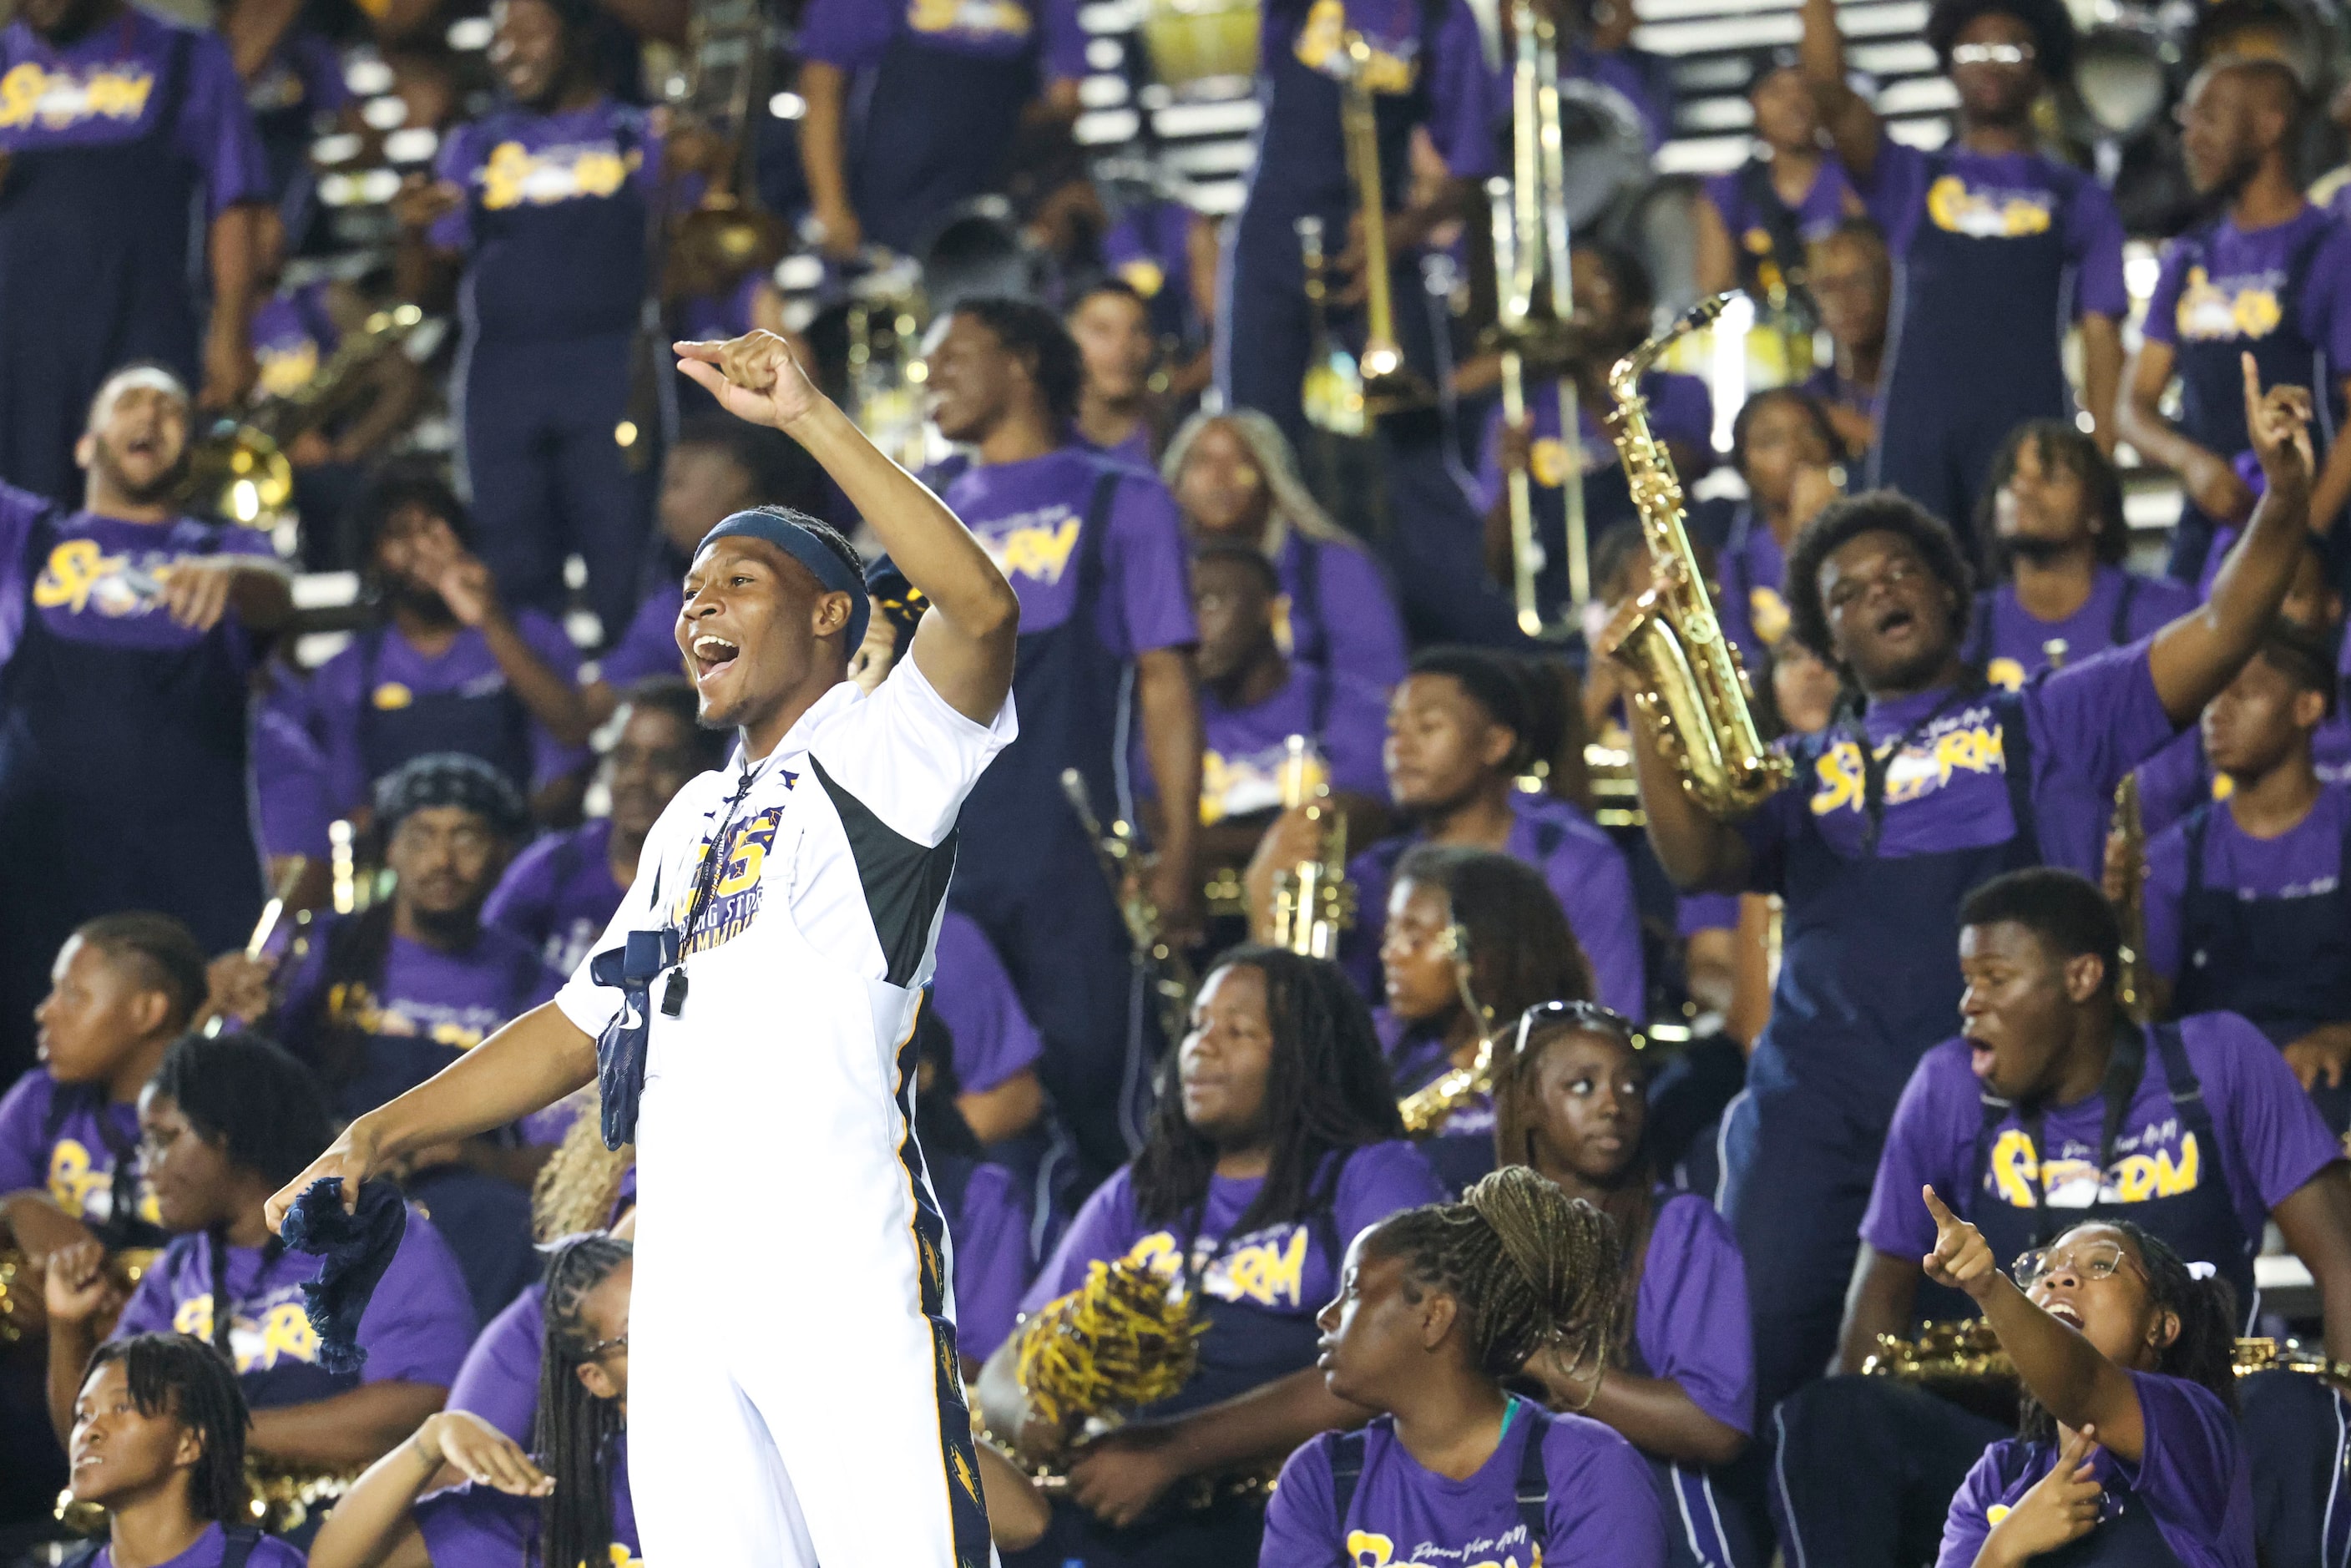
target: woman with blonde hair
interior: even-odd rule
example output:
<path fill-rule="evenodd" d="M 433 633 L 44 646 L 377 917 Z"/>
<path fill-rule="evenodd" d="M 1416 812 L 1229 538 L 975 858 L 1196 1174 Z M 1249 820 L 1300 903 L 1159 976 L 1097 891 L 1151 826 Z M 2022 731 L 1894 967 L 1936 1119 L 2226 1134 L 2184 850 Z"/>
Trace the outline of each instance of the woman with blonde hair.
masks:
<path fill-rule="evenodd" d="M 1167 447 L 1160 468 L 1196 540 L 1244 544 L 1261 549 L 1275 568 L 1288 608 L 1280 628 L 1285 655 L 1329 669 L 1340 669 L 1388 689 L 1402 680 L 1405 666 L 1405 635 L 1395 600 L 1380 567 L 1362 543 L 1336 524 L 1309 493 L 1301 476 L 1292 446 L 1271 418 L 1252 409 L 1195 415 L 1178 430 Z"/>

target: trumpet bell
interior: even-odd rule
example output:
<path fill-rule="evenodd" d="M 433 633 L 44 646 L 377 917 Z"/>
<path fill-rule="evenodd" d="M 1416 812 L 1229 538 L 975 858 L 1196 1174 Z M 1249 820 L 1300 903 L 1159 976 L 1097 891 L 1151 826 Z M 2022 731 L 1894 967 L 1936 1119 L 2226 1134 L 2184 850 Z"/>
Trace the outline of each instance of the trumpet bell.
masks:
<path fill-rule="evenodd" d="M 1353 357 L 1335 346 L 1325 358 L 1309 364 L 1302 388 L 1304 415 L 1311 425 L 1337 435 L 1359 438 L 1368 428 L 1365 391 L 1362 375 Z"/>
<path fill-rule="evenodd" d="M 293 496 L 293 470 L 276 441 L 256 427 L 224 418 L 191 448 L 188 475 L 182 490 L 183 502 L 194 512 L 244 527 L 267 528 L 283 519 Z"/>

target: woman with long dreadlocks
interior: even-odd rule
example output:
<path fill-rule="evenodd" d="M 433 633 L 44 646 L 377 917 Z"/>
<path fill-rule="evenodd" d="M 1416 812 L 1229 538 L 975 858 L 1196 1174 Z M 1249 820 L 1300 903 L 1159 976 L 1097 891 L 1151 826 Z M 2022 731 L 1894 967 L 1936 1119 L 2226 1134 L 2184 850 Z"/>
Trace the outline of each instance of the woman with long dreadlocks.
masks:
<path fill-rule="evenodd" d="M 1527 1166 L 1612 1220 L 1617 1242 L 1617 1310 L 1614 1336 L 1580 1366 L 1540 1355 L 1526 1369 L 1547 1387 L 1553 1407 L 1575 1410 L 1616 1429 L 1645 1455 L 1668 1524 L 1667 1561 L 1676 1568 L 1749 1568 L 1761 1561 L 1740 1509 L 1719 1505 L 1711 1473 L 1743 1452 L 1752 1430 L 1754 1376 L 1744 1266 L 1728 1226 L 1702 1196 L 1659 1187 L 1648 1150 L 1647 1073 L 1628 1019 L 1588 1002 L 1562 1002 L 1528 1009 L 1497 1052 L 1495 1153 L 1503 1166 Z"/>
<path fill-rule="evenodd" d="M 162 1225 L 175 1236 L 122 1311 L 111 1338 L 171 1330 L 201 1337 L 231 1360 L 254 1416 L 249 1448 L 268 1459 L 293 1466 L 343 1469 L 371 1462 L 407 1437 L 425 1416 L 439 1408 L 475 1324 L 463 1278 L 444 1240 L 415 1211 L 357 1330 L 366 1365 L 359 1375 L 331 1374 L 317 1363 L 319 1339 L 305 1312 L 300 1286 L 318 1273 L 316 1260 L 287 1252 L 264 1221 L 263 1204 L 331 1134 L 324 1099 L 307 1070 L 278 1046 L 255 1036 L 185 1037 L 170 1049 L 140 1101 L 141 1150 Z M 51 1256 L 47 1274 L 52 1424 L 66 1434 L 109 1291 L 100 1249 L 89 1243 Z"/>
<path fill-rule="evenodd" d="M 1230 953 L 1206 979 L 1195 1005 L 1192 1028 L 1165 1072 L 1143 1150 L 1089 1198 L 1021 1306 L 1030 1314 L 1084 1282 L 1091 1264 L 1123 1260 L 1148 1266 L 1176 1283 L 1206 1325 L 1195 1374 L 1176 1394 L 1079 1451 L 1039 1562 L 1208 1567 L 1255 1561 L 1262 1504 L 1228 1490 L 1202 1509 L 1167 1500 L 1180 1482 L 1226 1472 L 1332 1427 L 1359 1423 L 1365 1412 L 1330 1394 L 1313 1370 L 1314 1310 L 1331 1292 L 1347 1240 L 1389 1214 L 1442 1196 L 1423 1155 L 1405 1140 L 1367 1009 L 1335 964 L 1254 946 Z M 983 1371 L 978 1396 L 991 1432 L 1031 1448 L 1040 1440 L 1016 1373 L 1024 1335 L 1017 1332 Z"/>
<path fill-rule="evenodd" d="M 300 1568 L 302 1554 L 284 1542 L 266 1539 L 248 1526 L 244 1457 L 249 1414 L 235 1375 L 225 1358 L 200 1340 L 181 1334 L 147 1333 L 110 1342 L 93 1354 L 74 1401 L 69 1436 L 72 1500 L 107 1511 L 108 1539 L 84 1568 L 116 1568 L 168 1563 L 171 1568 Z"/>
<path fill-rule="evenodd" d="M 1408 1095 L 1457 1070 L 1472 1069 L 1485 1042 L 1538 1002 L 1584 999 L 1593 994 L 1589 967 L 1555 896 L 1540 872 L 1507 854 L 1465 847 L 1422 843 L 1406 852 L 1396 870 L 1379 951 L 1385 1003 L 1374 1013 L 1392 1079 L 1399 1095 Z M 1422 1146 L 1450 1190 L 1459 1192 L 1495 1166 L 1494 1101 L 1482 1092 L 1449 1113 Z"/>
<path fill-rule="evenodd" d="M 1457 1204 L 1431 1205 L 1395 1216 L 1358 1237 L 1350 1248 L 1334 1297 L 1321 1312 L 1320 1373 L 1332 1397 L 1378 1413 L 1364 1431 L 1326 1433 L 1299 1448 L 1285 1465 L 1268 1516 L 1259 1563 L 1266 1568 L 1433 1563 L 1604 1563 L 1614 1568 L 1656 1568 L 1665 1562 L 1663 1516 L 1638 1455 L 1623 1437 L 1586 1415 L 1550 1412 L 1504 1387 L 1531 1360 L 1549 1358 L 1578 1368 L 1604 1366 L 1622 1291 L 1620 1238 L 1608 1217 L 1520 1166 L 1485 1176 Z"/>
<path fill-rule="evenodd" d="M 550 1250 L 543 1282 L 544 1323 L 532 1454 L 480 1416 L 451 1409 L 428 1417 L 404 1444 L 372 1466 L 344 1497 L 311 1547 L 311 1561 L 324 1568 L 521 1568 L 531 1563 L 617 1568 L 636 1562 L 640 1551 L 625 1464 L 632 1247 L 626 1241 L 592 1233 L 568 1239 Z M 467 1484 L 423 1496 L 445 1464 L 465 1477 Z"/>

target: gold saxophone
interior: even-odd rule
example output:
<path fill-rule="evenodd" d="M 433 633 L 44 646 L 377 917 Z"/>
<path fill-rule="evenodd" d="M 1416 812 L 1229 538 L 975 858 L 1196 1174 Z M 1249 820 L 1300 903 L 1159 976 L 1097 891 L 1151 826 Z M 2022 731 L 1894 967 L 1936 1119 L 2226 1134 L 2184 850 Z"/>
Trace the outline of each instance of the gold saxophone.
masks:
<path fill-rule="evenodd" d="M 1669 455 L 1651 432 L 1638 382 L 1672 341 L 1710 322 L 1734 296 L 1724 294 L 1701 302 L 1670 329 L 1649 339 L 1612 370 L 1609 385 L 1617 407 L 1609 418 L 1657 578 L 1612 655 L 1635 676 L 1632 701 L 1657 729 L 1659 747 L 1675 765 L 1686 791 L 1704 811 L 1720 820 L 1741 815 L 1782 788 L 1792 771 L 1786 758 L 1766 748 L 1752 717 L 1748 681 L 1737 651 L 1725 640 L 1684 527 L 1683 496 Z"/>
<path fill-rule="evenodd" d="M 1495 1024 L 1491 1010 L 1479 1002 L 1471 988 L 1472 968 L 1467 929 L 1458 920 L 1449 928 L 1444 940 L 1455 962 L 1457 984 L 1464 1005 L 1479 1024 L 1480 1037 L 1474 1061 L 1468 1066 L 1454 1069 L 1398 1102 L 1399 1115 L 1408 1134 L 1416 1137 L 1434 1134 L 1455 1112 L 1492 1092 L 1494 1081 Z"/>
<path fill-rule="evenodd" d="M 1290 735 L 1282 776 L 1282 803 L 1286 810 L 1301 807 L 1320 830 L 1316 854 L 1274 874 L 1271 914 L 1274 943 L 1303 956 L 1335 958 L 1341 935 L 1353 925 L 1356 913 L 1356 891 L 1347 877 L 1347 821 L 1330 801 L 1327 784 L 1309 781 L 1312 769 L 1306 736 Z"/>
<path fill-rule="evenodd" d="M 2116 1000 L 2126 1017 L 2137 1023 L 2148 1023 L 2153 1018 L 2152 974 L 2147 956 L 2145 904 L 2146 839 L 2138 781 L 2136 774 L 2126 775 L 2116 788 L 2111 832 L 2119 838 L 2122 885 L 2116 909 L 2122 935 L 2116 985 Z"/>

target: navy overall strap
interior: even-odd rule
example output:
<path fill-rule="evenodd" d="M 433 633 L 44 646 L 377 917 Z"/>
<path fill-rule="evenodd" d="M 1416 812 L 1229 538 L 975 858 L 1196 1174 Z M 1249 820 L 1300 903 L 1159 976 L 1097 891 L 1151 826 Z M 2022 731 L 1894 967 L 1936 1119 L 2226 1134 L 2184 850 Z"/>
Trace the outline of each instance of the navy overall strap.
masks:
<path fill-rule="evenodd" d="M 1972 666 L 1983 664 L 1989 659 L 1992 640 L 1996 590 L 1985 590 L 1976 596 L 1969 631 L 1961 653 L 1962 662 Z"/>
<path fill-rule="evenodd" d="M 1528 1402 L 1526 1412 L 1530 1422 L 1514 1489 L 1519 1521 L 1527 1531 L 1530 1549 L 1534 1563 L 1542 1561 L 1542 1548 L 1547 1539 L 1547 1509 L 1551 1486 L 1545 1464 L 1544 1443 L 1552 1424 L 1548 1414 Z"/>
<path fill-rule="evenodd" d="M 2184 820 L 2185 876 L 2180 902 L 2179 946 L 2174 975 L 2185 977 L 2192 938 L 2190 916 L 2195 904 L 2205 889 L 2204 852 L 2214 804 L 2208 798 L 2191 810 Z"/>
<path fill-rule="evenodd" d="M 260 1531 L 241 1527 L 225 1530 L 221 1568 L 244 1568 L 261 1540 Z"/>
<path fill-rule="evenodd" d="M 2006 694 L 1996 699 L 1993 706 L 2000 720 L 2005 779 L 2016 835 L 2030 850 L 2030 863 L 2039 863 L 2042 858 L 2037 831 L 2037 818 L 2032 792 L 2032 749 L 2022 699 L 2015 694 Z"/>
<path fill-rule="evenodd" d="M 2109 646 L 2121 646 L 2129 640 L 2129 621 L 2140 581 L 2136 574 L 2125 571 L 2122 589 L 2109 628 Z"/>
<path fill-rule="evenodd" d="M 1360 1429 L 1336 1434 L 1331 1446 L 1330 1458 L 1332 1471 L 1334 1524 L 1343 1543 L 1346 1535 L 1348 1516 L 1359 1485 L 1364 1463 L 1367 1437 L 1365 1430 Z M 1343 1556 L 1342 1561 L 1352 1565 L 1352 1559 Z"/>

